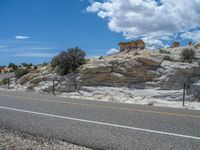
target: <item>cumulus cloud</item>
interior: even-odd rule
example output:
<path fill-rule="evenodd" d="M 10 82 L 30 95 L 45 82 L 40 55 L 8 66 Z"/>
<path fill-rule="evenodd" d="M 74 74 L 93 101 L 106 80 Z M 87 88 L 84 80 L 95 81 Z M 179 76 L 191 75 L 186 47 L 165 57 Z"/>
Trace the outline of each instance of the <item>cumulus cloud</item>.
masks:
<path fill-rule="evenodd" d="M 200 42 L 200 30 L 195 30 L 190 32 L 188 31 L 180 35 L 183 39 L 189 39 L 194 41 L 195 42 Z"/>
<path fill-rule="evenodd" d="M 200 0 L 159 0 L 161 1 L 153 0 L 105 0 L 101 2 L 95 1 L 91 2 L 91 5 L 86 8 L 87 12 L 97 13 L 98 16 L 104 19 L 108 19 L 108 25 L 110 30 L 115 32 L 122 33 L 127 39 L 142 38 L 148 38 L 152 39 L 151 43 L 153 42 L 157 44 L 162 45 L 162 41 L 176 36 L 176 33 L 186 32 L 192 29 L 200 28 Z M 196 40 L 192 36 L 192 40 Z"/>
<path fill-rule="evenodd" d="M 15 38 L 20 40 L 32 38 L 29 36 L 15 36 Z"/>
<path fill-rule="evenodd" d="M 152 49 L 157 49 L 165 47 L 166 47 L 168 46 L 164 44 L 161 40 L 153 39 L 146 37 L 142 39 L 145 41 L 146 45 L 147 48 Z"/>
<path fill-rule="evenodd" d="M 119 50 L 114 48 L 112 48 L 105 53 L 108 55 L 109 55 L 119 52 Z"/>

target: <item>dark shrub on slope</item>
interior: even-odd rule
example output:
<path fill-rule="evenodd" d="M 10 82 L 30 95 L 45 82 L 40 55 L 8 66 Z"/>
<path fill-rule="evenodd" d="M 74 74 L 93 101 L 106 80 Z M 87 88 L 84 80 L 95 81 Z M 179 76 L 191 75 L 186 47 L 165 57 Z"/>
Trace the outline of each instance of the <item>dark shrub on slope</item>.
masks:
<path fill-rule="evenodd" d="M 63 75 L 65 75 L 71 72 L 73 72 L 81 65 L 85 63 L 85 54 L 86 56 L 85 52 L 77 47 L 75 48 L 71 48 L 66 51 L 61 52 L 61 53 L 53 58 L 51 62 L 51 66 L 56 70 L 58 74 Z"/>

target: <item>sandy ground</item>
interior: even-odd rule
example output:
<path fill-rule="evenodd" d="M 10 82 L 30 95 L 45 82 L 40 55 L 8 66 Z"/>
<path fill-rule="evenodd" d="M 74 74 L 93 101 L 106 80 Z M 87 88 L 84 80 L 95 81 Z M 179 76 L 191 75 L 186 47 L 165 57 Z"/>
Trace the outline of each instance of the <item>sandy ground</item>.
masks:
<path fill-rule="evenodd" d="M 9 131 L 4 129 L 0 129 L 0 150 L 90 150 L 90 149 L 79 146 L 74 145 L 69 143 L 57 140 L 47 139 L 40 137 L 36 137 L 26 134 L 17 133 L 13 133 Z"/>
<path fill-rule="evenodd" d="M 191 96 L 187 95 L 186 96 L 185 105 L 183 108 L 182 101 L 183 91 L 181 90 L 168 90 L 148 89 L 131 89 L 124 87 L 83 87 L 82 90 L 76 92 L 64 93 L 57 93 L 57 96 L 74 98 L 78 98 L 90 100 L 105 101 L 107 102 L 124 103 L 147 105 L 159 106 L 177 108 L 182 108 L 200 110 L 200 102 L 196 101 L 191 101 Z M 0 90 L 9 90 L 4 88 L 0 88 Z M 15 91 L 14 89 L 10 89 L 10 91 Z"/>
<path fill-rule="evenodd" d="M 136 104 L 147 105 L 160 106 L 178 108 L 182 108 L 193 109 L 200 110 L 200 102 L 195 101 L 191 101 L 191 96 L 187 95 L 186 94 L 185 105 L 183 108 L 182 102 L 183 91 L 181 90 L 167 90 L 147 89 L 131 89 L 127 88 L 107 87 L 84 87 L 83 90 L 77 92 L 65 93 L 64 93 L 59 96 L 75 98 L 79 98 L 93 100 L 103 101 L 121 103 L 127 103 Z"/>

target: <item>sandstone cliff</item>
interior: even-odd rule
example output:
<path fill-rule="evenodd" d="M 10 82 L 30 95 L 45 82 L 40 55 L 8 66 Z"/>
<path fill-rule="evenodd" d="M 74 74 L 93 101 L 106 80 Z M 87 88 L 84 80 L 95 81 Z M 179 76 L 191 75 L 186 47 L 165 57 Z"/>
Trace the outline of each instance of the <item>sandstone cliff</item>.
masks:
<path fill-rule="evenodd" d="M 98 58 L 89 60 L 86 64 L 81 66 L 76 73 L 65 76 L 59 76 L 51 72 L 51 67 L 49 66 L 43 67 L 22 77 L 22 78 L 17 81 L 17 85 L 15 87 L 19 89 L 36 90 L 48 92 L 52 92 L 52 80 L 55 79 L 55 90 L 59 92 L 70 92 L 82 89 L 86 86 L 91 86 L 95 87 L 99 86 L 122 87 L 127 87 L 137 89 L 148 89 L 175 90 L 181 90 L 183 87 L 183 83 L 186 82 L 187 86 L 187 93 L 192 96 L 191 100 L 200 100 L 200 48 L 196 47 L 195 49 L 196 53 L 196 59 L 191 63 L 183 63 L 181 58 L 180 53 L 183 47 L 176 48 L 169 48 L 164 50 L 164 54 L 158 51 L 151 51 L 146 49 L 142 50 L 130 51 L 125 51 L 109 56 L 99 59 Z"/>

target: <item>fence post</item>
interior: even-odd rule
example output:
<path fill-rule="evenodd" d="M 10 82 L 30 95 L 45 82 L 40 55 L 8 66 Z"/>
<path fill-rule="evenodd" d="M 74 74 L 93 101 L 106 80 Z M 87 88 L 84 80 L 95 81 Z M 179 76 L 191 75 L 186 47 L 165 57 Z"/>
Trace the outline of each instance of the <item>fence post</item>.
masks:
<path fill-rule="evenodd" d="M 52 86 L 53 90 L 52 88 L 53 92 L 53 95 L 55 95 L 55 81 L 53 77 L 53 88 Z"/>
<path fill-rule="evenodd" d="M 183 108 L 185 105 L 185 93 L 186 85 L 184 81 L 183 90 Z"/>
<path fill-rule="evenodd" d="M 7 78 L 8 86 L 8 90 L 10 87 L 10 80 L 11 79 Z"/>

